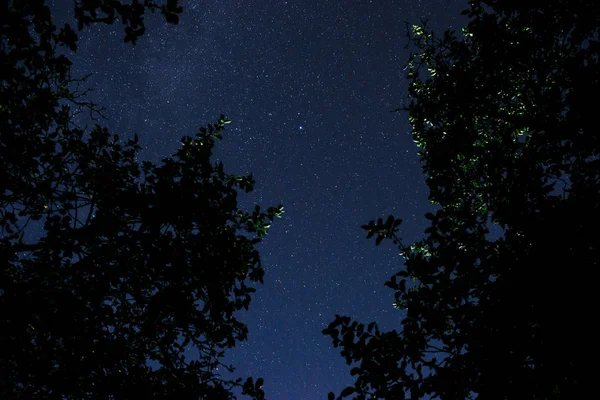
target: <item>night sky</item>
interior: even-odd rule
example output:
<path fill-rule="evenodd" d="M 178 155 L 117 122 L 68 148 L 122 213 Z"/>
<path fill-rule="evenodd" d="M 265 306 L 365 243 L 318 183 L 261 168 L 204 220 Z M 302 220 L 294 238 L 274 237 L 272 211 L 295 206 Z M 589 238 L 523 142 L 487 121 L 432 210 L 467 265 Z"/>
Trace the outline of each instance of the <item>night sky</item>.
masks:
<path fill-rule="evenodd" d="M 228 173 L 255 174 L 256 191 L 240 197 L 243 207 L 284 204 L 284 219 L 276 220 L 259 249 L 266 272 L 265 285 L 259 286 L 248 311 L 238 315 L 249 327 L 249 339 L 228 353 L 225 361 L 237 367 L 235 376 L 263 377 L 268 400 L 324 399 L 329 391 L 337 392 L 352 382 L 349 367 L 321 331 L 340 313 L 364 322 L 377 321 L 384 330 L 399 328 L 402 313 L 393 308 L 393 292 L 382 284 L 403 265 L 397 249 L 385 243 L 378 247 L 359 226 L 389 213 L 404 220 L 400 233 L 406 244 L 420 237 L 426 226 L 423 214 L 431 209 L 406 114 L 389 112 L 405 103 L 407 84 L 403 70 L 407 57 L 406 21 L 417 24 L 422 16 L 438 32 L 448 28 L 459 29 L 465 23 L 459 12 L 467 6 L 466 0 L 390 1 L 243 0 L 193 1 L 183 1 L 184 10 L 179 25 L 167 25 L 160 14 L 146 16 L 147 31 L 136 46 L 123 43 L 123 25 L 95 25 L 83 31 L 74 61 L 76 75 L 93 73 L 87 84 L 97 90 L 88 97 L 106 108 L 104 126 L 126 138 L 138 132 L 143 150 L 139 158 L 157 162 L 175 152 L 183 135 L 193 136 L 201 126 L 215 122 L 221 112 L 233 121 L 217 146 L 215 161 L 222 160 Z M 55 0 L 52 7 L 57 23 L 72 21 L 72 1 Z"/>

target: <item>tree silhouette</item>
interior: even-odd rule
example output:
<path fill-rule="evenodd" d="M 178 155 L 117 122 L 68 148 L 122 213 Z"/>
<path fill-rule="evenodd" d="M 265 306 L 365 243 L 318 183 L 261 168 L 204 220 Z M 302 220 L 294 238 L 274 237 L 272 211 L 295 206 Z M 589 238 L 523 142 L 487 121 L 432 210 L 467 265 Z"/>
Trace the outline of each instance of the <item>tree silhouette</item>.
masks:
<path fill-rule="evenodd" d="M 138 137 L 123 141 L 98 124 L 88 131 L 73 124 L 73 113 L 88 110 L 95 117 L 101 109 L 86 101 L 79 85 L 85 80 L 72 78 L 66 48 L 76 51 L 77 35 L 68 25 L 57 30 L 43 1 L 9 1 L 8 12 L 0 18 L 2 32 L 0 110 L 0 398 L 4 399 L 128 399 L 133 398 L 232 399 L 234 386 L 256 399 L 264 398 L 261 380 L 224 379 L 216 368 L 234 369 L 221 363 L 224 350 L 247 338 L 247 327 L 234 316 L 236 311 L 248 308 L 256 281 L 262 283 L 264 272 L 255 246 L 268 231 L 270 222 L 283 213 L 282 206 L 246 211 L 237 208 L 237 191 L 251 192 L 254 182 L 252 175 L 240 176 L 226 173 L 221 163 L 211 164 L 211 154 L 229 121 L 223 116 L 191 137 L 183 137 L 179 150 L 160 165 L 137 161 Z M 150 2 L 123 6 L 117 1 L 75 1 L 80 28 L 91 22 L 112 22 L 116 12 L 125 23 L 130 42 L 143 33 L 143 7 L 162 10 L 168 22 L 178 22 L 168 14 L 182 11 L 173 0 L 162 8 Z M 190 347 L 199 350 L 198 360 L 187 361 L 182 353 Z M 33 239 L 28 234 L 33 228 L 41 234 Z M 109 17 L 98 17 L 97 8 Z"/>
<path fill-rule="evenodd" d="M 424 23 L 410 28 L 409 41 L 418 49 L 409 57 L 408 70 L 410 104 L 406 107 L 430 192 L 430 200 L 440 208 L 426 215 L 431 224 L 423 240 L 405 246 L 397 235 L 401 221 L 392 216 L 362 226 L 378 244 L 387 239 L 400 247 L 405 266 L 385 284 L 395 291 L 395 307 L 403 310 L 401 329 L 382 333 L 374 322 L 366 326 L 339 314 L 323 333 L 331 337 L 351 368 L 356 382 L 337 397 L 397 399 L 439 398 L 444 399 L 584 399 L 584 383 L 590 379 L 588 367 L 593 319 L 591 313 L 594 276 L 600 258 L 596 231 L 600 221 L 600 162 L 596 114 L 598 110 L 600 3 L 587 1 L 473 1 L 464 13 L 470 18 L 461 39 L 451 30 L 438 37 Z"/>

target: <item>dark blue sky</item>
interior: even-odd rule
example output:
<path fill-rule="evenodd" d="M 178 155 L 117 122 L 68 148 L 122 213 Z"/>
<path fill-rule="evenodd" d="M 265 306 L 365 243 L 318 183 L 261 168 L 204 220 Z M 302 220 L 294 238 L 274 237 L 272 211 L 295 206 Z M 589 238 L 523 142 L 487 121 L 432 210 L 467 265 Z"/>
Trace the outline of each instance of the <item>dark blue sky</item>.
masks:
<path fill-rule="evenodd" d="M 328 391 L 339 391 L 352 382 L 347 365 L 322 331 L 338 312 L 363 322 L 378 321 L 383 329 L 398 329 L 402 314 L 392 307 L 393 292 L 382 285 L 402 265 L 402 259 L 391 245 L 376 246 L 359 226 L 373 219 L 391 214 L 404 219 L 400 235 L 407 243 L 417 238 L 426 227 L 423 215 L 428 209 L 427 192 L 405 114 L 388 112 L 406 102 L 406 82 L 402 71 L 407 58 L 405 21 L 416 23 L 424 16 L 437 31 L 463 26 L 460 11 L 468 6 L 465 0 L 390 1 L 242 0 L 196 1 L 185 1 L 179 26 L 167 25 L 159 14 L 147 16 L 147 31 L 136 47 L 123 43 L 123 26 L 95 26 L 84 31 L 74 60 L 77 73 L 95 73 L 87 82 L 96 89 L 90 98 L 107 108 L 105 126 L 124 137 L 138 133 L 144 150 L 141 157 L 156 162 L 174 153 L 183 134 L 191 136 L 222 113 L 232 120 L 216 152 L 229 173 L 253 173 L 257 181 L 256 190 L 242 200 L 245 205 L 285 205 L 284 219 L 276 221 L 259 249 L 266 272 L 265 285 L 258 288 L 249 311 L 239 315 L 249 328 L 249 340 L 229 352 L 226 360 L 237 367 L 236 375 L 263 377 L 268 400 L 325 399 Z M 54 0 L 59 21 L 68 17 L 73 3 Z"/>

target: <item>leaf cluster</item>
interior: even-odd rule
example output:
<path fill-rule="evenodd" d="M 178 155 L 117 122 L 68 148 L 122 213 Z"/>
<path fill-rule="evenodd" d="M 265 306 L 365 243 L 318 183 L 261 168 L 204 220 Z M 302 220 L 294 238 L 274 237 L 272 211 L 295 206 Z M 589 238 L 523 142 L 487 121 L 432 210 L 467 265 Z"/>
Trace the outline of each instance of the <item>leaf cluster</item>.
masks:
<path fill-rule="evenodd" d="M 179 16 L 183 11 L 180 0 L 166 0 L 163 4 L 150 0 L 133 0 L 130 5 L 118 0 L 75 0 L 75 17 L 78 22 L 78 29 L 80 30 L 94 23 L 100 23 L 113 24 L 116 20 L 120 19 L 124 27 L 125 34 L 124 41 L 136 44 L 138 39 L 146 32 L 145 23 L 144 19 L 146 10 L 153 12 L 159 11 L 163 16 L 168 24 L 179 24 Z"/>

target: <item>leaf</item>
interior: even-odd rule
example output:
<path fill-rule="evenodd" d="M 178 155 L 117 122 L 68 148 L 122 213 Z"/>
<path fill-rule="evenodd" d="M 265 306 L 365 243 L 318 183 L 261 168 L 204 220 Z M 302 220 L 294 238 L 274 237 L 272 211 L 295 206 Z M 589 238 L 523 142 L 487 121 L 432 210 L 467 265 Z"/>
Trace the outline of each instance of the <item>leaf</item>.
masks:
<path fill-rule="evenodd" d="M 167 22 L 171 24 L 178 24 L 179 22 L 179 17 L 177 14 L 168 12 L 165 12 L 164 15 Z"/>
<path fill-rule="evenodd" d="M 372 322 L 368 324 L 368 328 L 367 329 L 369 333 L 371 333 L 376 324 L 375 322 Z"/>
<path fill-rule="evenodd" d="M 167 9 L 172 10 L 176 9 L 178 6 L 178 0 L 167 0 L 167 4 L 166 5 Z"/>
<path fill-rule="evenodd" d="M 385 224 L 385 228 L 389 230 L 390 229 L 391 229 L 394 222 L 394 218 L 391 214 L 387 219 Z"/>
<path fill-rule="evenodd" d="M 264 379 L 262 378 L 258 378 L 256 381 L 255 385 L 255 389 L 257 390 L 261 390 L 263 385 L 264 385 Z"/>

